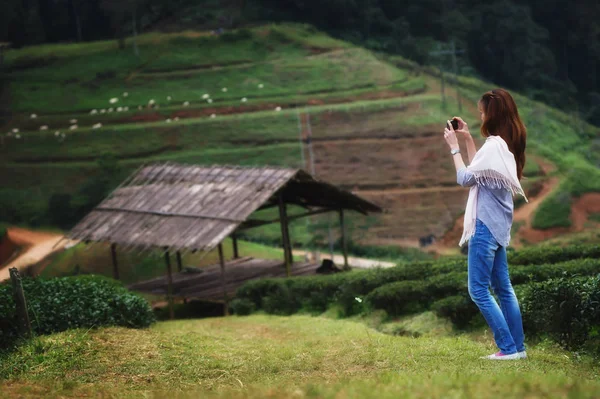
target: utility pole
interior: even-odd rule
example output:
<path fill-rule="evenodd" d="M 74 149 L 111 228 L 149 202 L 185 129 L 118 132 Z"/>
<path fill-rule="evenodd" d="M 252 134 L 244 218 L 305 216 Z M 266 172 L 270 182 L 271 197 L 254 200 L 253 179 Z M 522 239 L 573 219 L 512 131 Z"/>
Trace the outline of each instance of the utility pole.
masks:
<path fill-rule="evenodd" d="M 312 131 L 310 119 L 310 114 L 308 113 L 304 115 L 306 115 L 306 128 L 307 126 L 306 135 L 306 140 L 309 152 L 310 168 L 311 173 L 313 176 L 315 175 L 314 156 L 312 140 Z"/>
<path fill-rule="evenodd" d="M 299 133 L 299 137 L 301 154 L 301 167 L 303 168 L 307 167 L 306 164 L 305 156 L 304 151 L 304 145 L 303 128 L 302 115 L 298 110 L 297 114 L 298 122 Z"/>
<path fill-rule="evenodd" d="M 456 55 L 462 54 L 466 51 L 456 49 L 454 40 L 452 40 L 450 44 L 450 49 L 440 49 L 438 46 L 438 50 L 430 52 L 429 55 L 434 57 L 450 55 L 452 56 L 452 60 L 454 77 L 454 83 L 456 87 L 457 93 L 457 99 L 459 110 L 462 113 L 462 105 L 458 83 L 457 76 L 458 78 L 458 69 Z M 444 76 L 443 61 L 440 68 L 441 82 L 441 91 L 442 105 L 445 109 L 446 104 L 445 91 L 445 80 Z"/>
<path fill-rule="evenodd" d="M 311 175 L 315 178 L 315 158 L 313 149 L 312 136 L 312 128 L 310 120 L 310 114 L 308 113 L 302 114 L 304 115 L 299 114 L 299 118 L 301 135 L 301 143 L 305 141 L 308 148 L 309 158 L 307 168 L 309 168 Z M 328 236 L 329 246 L 332 262 L 333 260 L 333 237 L 331 217 L 328 217 Z M 302 147 L 302 157 L 303 163 L 305 162 L 304 155 L 304 150 Z M 307 218 L 307 222 L 311 218 Z"/>

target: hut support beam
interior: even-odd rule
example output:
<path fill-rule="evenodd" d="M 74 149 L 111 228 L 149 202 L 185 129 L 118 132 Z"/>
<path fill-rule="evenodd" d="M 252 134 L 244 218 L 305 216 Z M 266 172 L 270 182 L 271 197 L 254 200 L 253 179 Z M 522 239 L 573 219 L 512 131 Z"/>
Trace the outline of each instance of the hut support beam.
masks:
<path fill-rule="evenodd" d="M 350 269 L 349 268 L 348 262 L 347 243 L 346 234 L 344 220 L 344 210 L 340 208 L 339 212 L 340 226 L 341 229 L 342 247 L 344 259 L 344 270 Z"/>
<path fill-rule="evenodd" d="M 119 280 L 119 273 L 117 259 L 116 248 L 116 244 L 112 242 L 111 247 L 111 254 L 113 266 L 113 277 L 114 279 Z"/>
<path fill-rule="evenodd" d="M 169 316 L 172 321 L 174 318 L 174 312 L 173 293 L 173 289 L 172 272 L 171 268 L 170 255 L 168 251 L 166 251 L 165 254 L 165 260 L 167 268 L 168 276 L 167 274 L 168 280 L 168 292 L 167 297 L 168 295 Z"/>
<path fill-rule="evenodd" d="M 178 272 L 181 272 L 182 270 L 182 260 L 180 251 L 177 251 L 176 254 L 176 258 L 177 262 Z"/>
<path fill-rule="evenodd" d="M 177 262 L 178 272 L 182 272 L 182 260 L 181 253 L 182 252 L 178 251 L 176 253 L 176 258 Z M 188 303 L 187 302 L 187 300 L 184 296 L 183 301 L 184 304 Z"/>
<path fill-rule="evenodd" d="M 288 224 L 286 208 L 282 195 L 280 193 L 279 198 L 279 215 L 280 223 L 282 234 L 283 245 L 284 251 L 284 262 L 286 270 L 286 275 L 289 277 L 291 274 L 291 264 L 292 254 L 290 241 L 289 236 Z"/>
<path fill-rule="evenodd" d="M 223 252 L 223 248 L 221 243 L 219 243 L 218 246 L 219 259 L 221 271 L 221 281 L 223 293 L 224 305 L 224 315 L 227 316 L 229 315 L 229 305 L 226 287 L 225 272 L 225 261 Z"/>
<path fill-rule="evenodd" d="M 235 259 L 239 258 L 238 247 L 237 237 L 234 233 L 232 237 L 233 251 L 233 258 Z"/>
<path fill-rule="evenodd" d="M 262 226 L 274 223 L 278 223 L 281 221 L 279 217 L 278 219 L 270 220 L 248 219 L 242 224 L 238 227 L 238 231 Z M 289 216 L 287 216 L 287 222 L 301 218 L 324 213 L 335 211 L 335 209 L 326 208 L 322 208 L 301 214 Z"/>

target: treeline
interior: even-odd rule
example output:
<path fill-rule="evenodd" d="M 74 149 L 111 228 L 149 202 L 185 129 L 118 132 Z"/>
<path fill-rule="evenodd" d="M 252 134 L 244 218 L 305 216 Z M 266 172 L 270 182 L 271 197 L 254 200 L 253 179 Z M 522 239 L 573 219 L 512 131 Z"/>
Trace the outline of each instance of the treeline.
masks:
<path fill-rule="evenodd" d="M 462 52 L 458 58 L 461 73 L 481 76 L 511 89 L 517 89 L 533 98 L 579 114 L 583 118 L 600 126 L 600 78 L 597 71 L 600 66 L 600 3 L 595 0 L 492 0 L 485 2 L 472 0 L 233 0 L 5 0 L 0 15 L 0 41 L 10 41 L 15 46 L 56 41 L 85 41 L 120 37 L 148 29 L 229 28 L 242 24 L 270 21 L 292 21 L 309 23 L 338 37 L 376 50 L 399 54 L 421 63 L 435 64 L 451 71 L 450 56 L 431 56 L 432 51 L 447 48 L 451 40 Z"/>

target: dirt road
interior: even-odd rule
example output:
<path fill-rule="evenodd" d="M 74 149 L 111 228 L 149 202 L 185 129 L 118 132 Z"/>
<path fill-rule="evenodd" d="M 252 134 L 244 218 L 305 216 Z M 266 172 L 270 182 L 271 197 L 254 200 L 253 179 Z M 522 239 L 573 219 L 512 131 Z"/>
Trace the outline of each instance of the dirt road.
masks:
<path fill-rule="evenodd" d="M 9 269 L 15 267 L 19 270 L 23 269 L 42 260 L 52 253 L 62 250 L 65 246 L 72 245 L 70 241 L 66 240 L 56 245 L 63 237 L 61 234 L 44 232 L 40 232 L 19 228 L 12 227 L 7 229 L 8 238 L 17 245 L 23 247 L 21 253 L 15 258 L 11 260 L 0 269 L 0 282 L 9 278 Z"/>
<path fill-rule="evenodd" d="M 359 268 L 374 268 L 378 267 L 387 268 L 396 266 L 396 264 L 392 262 L 371 259 L 352 257 L 348 256 L 348 262 L 349 266 Z M 338 266 L 343 266 L 344 262 L 344 258 L 343 255 L 338 255 L 334 254 L 333 259 L 334 264 Z M 306 256 L 306 255 L 310 256 L 313 254 L 311 252 L 299 250 L 293 250 L 294 255 Z M 320 259 L 332 259 L 329 253 L 320 252 Z"/>

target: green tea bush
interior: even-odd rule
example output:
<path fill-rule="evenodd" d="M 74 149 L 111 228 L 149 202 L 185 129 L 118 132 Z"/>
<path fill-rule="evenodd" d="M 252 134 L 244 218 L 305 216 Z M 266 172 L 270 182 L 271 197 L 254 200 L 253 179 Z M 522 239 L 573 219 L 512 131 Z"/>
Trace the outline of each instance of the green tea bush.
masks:
<path fill-rule="evenodd" d="M 369 307 L 385 310 L 388 314 L 395 316 L 410 313 L 428 308 L 431 303 L 436 300 L 442 298 L 455 295 L 467 291 L 467 272 L 453 272 L 443 275 L 439 275 L 427 280 L 416 280 L 402 281 L 386 284 L 374 290 L 366 296 L 366 301 Z"/>
<path fill-rule="evenodd" d="M 230 303 L 229 306 L 234 314 L 242 316 L 251 314 L 255 309 L 254 303 L 247 299 L 234 298 Z"/>
<path fill-rule="evenodd" d="M 570 219 L 571 205 L 571 196 L 568 192 L 561 190 L 562 185 L 557 192 L 552 194 L 540 204 L 535 213 L 532 222 L 532 227 L 536 229 L 547 229 L 557 227 L 570 227 L 572 223 Z"/>
<path fill-rule="evenodd" d="M 478 308 L 468 295 L 469 294 L 458 295 L 450 296 L 434 302 L 431 306 L 431 309 L 439 316 L 451 320 L 453 324 L 459 328 L 466 328 L 476 316 L 480 313 Z"/>
<path fill-rule="evenodd" d="M 454 295 L 467 293 L 467 261 L 464 257 L 435 262 L 428 261 L 405 264 L 390 268 L 365 270 L 324 276 L 296 277 L 285 279 L 274 278 L 250 281 L 239 288 L 236 297 L 252 302 L 254 309 L 262 309 L 270 313 L 290 314 L 301 309 L 318 314 L 335 304 L 342 317 L 347 317 L 367 311 L 371 308 L 385 309 L 391 314 L 401 314 L 413 309 L 427 308 L 434 301 Z M 510 270 L 513 285 L 539 281 L 560 276 L 565 270 L 571 275 L 589 276 L 600 272 L 600 259 L 593 258 L 600 253 L 599 245 L 578 245 L 561 249 L 532 248 L 509 254 L 509 264 L 517 264 Z M 590 256 L 586 259 L 576 259 L 555 263 L 564 259 L 578 258 L 582 256 Z M 410 298 L 424 298 L 418 301 L 407 302 Z"/>
<path fill-rule="evenodd" d="M 377 269 L 352 273 L 347 275 L 343 282 L 339 286 L 334 299 L 340 306 L 342 315 L 346 317 L 356 314 L 361 313 L 364 309 L 365 302 L 356 300 L 357 297 L 361 298 L 380 286 L 393 282 L 418 279 L 424 278 L 427 274 L 427 270 L 431 269 L 432 264 L 429 262 L 419 262 L 415 264 L 397 266 L 386 269 Z"/>
<path fill-rule="evenodd" d="M 343 283 L 349 275 L 354 273 L 338 273 L 333 275 L 321 276 L 310 276 L 294 279 L 289 286 L 292 290 L 294 295 L 300 302 L 301 308 L 312 313 L 323 313 L 335 299 L 336 294 Z"/>
<path fill-rule="evenodd" d="M 83 276 L 46 279 L 36 278 L 24 278 L 23 283 L 32 329 L 35 334 L 48 334 L 74 328 L 87 328 L 105 326 L 121 326 L 135 328 L 147 327 L 155 321 L 152 309 L 144 298 L 127 290 L 120 282 L 100 276 L 87 275 Z M 17 338 L 18 333 L 17 328 L 14 300 L 11 283 L 0 284 L 0 347 L 10 346 Z"/>
<path fill-rule="evenodd" d="M 590 338 L 597 340 L 600 327 L 600 276 L 574 278 L 566 276 L 532 284 L 528 287 L 521 303 L 523 314 L 524 327 L 532 334 L 547 335 L 569 349 L 576 349 L 582 347 Z"/>
<path fill-rule="evenodd" d="M 592 165 L 585 163 L 578 163 L 569 171 L 568 176 L 564 183 L 566 190 L 575 197 L 579 197 L 584 194 L 590 192 L 600 192 L 600 171 Z"/>
<path fill-rule="evenodd" d="M 574 259 L 587 258 L 600 258 L 600 245 L 596 244 L 587 244 L 585 245 L 571 245 L 563 248 L 554 246 L 544 245 L 523 249 L 515 252 L 511 252 L 508 256 L 508 261 L 509 265 L 531 265 L 549 263 L 555 263 Z"/>
<path fill-rule="evenodd" d="M 300 298 L 294 295 L 293 291 L 290 287 L 291 280 L 282 280 L 274 286 L 270 294 L 263 298 L 263 308 L 267 313 L 279 315 L 290 315 L 297 312 L 301 307 Z"/>
<path fill-rule="evenodd" d="M 253 303 L 256 309 L 263 309 L 263 299 L 275 292 L 283 279 L 267 278 L 265 279 L 261 279 L 251 280 L 247 282 L 239 288 L 236 293 L 236 298 L 245 299 Z"/>
<path fill-rule="evenodd" d="M 510 271 L 511 282 L 515 285 L 533 282 L 537 282 L 559 277 L 566 273 L 571 276 L 591 276 L 600 273 L 600 259 L 576 259 L 570 261 L 552 264 L 535 265 L 525 266 L 515 268 Z"/>
<path fill-rule="evenodd" d="M 334 303 L 340 305 L 341 314 L 346 317 L 363 311 L 365 303 L 357 301 L 379 287 L 392 282 L 423 279 L 427 277 L 466 269 L 466 261 L 462 259 L 455 259 L 437 263 L 429 262 L 419 262 L 383 269 L 382 268 L 323 276 L 297 277 L 286 279 L 269 279 L 253 280 L 248 282 L 238 289 L 235 297 L 246 299 L 253 303 L 256 309 L 271 309 L 281 313 L 276 304 L 278 298 L 284 303 L 289 302 L 288 294 L 293 295 L 294 305 L 287 309 L 299 307 L 310 312 L 323 312 Z M 270 306 L 265 306 L 265 298 L 270 298 Z M 281 288 L 282 281 L 286 282 L 286 289 Z"/>
<path fill-rule="evenodd" d="M 365 299 L 368 307 L 374 309 L 381 309 L 386 311 L 389 315 L 394 316 L 417 312 L 426 309 L 426 305 L 432 299 L 428 293 L 428 283 L 422 280 L 414 281 L 400 281 L 384 285 L 370 292 Z"/>
<path fill-rule="evenodd" d="M 428 283 L 427 288 L 429 294 L 433 299 L 433 300 L 450 296 L 463 292 L 468 292 L 467 282 L 468 284 L 468 273 L 465 271 L 461 272 L 452 272 L 450 273 L 437 275 L 427 280 Z"/>

